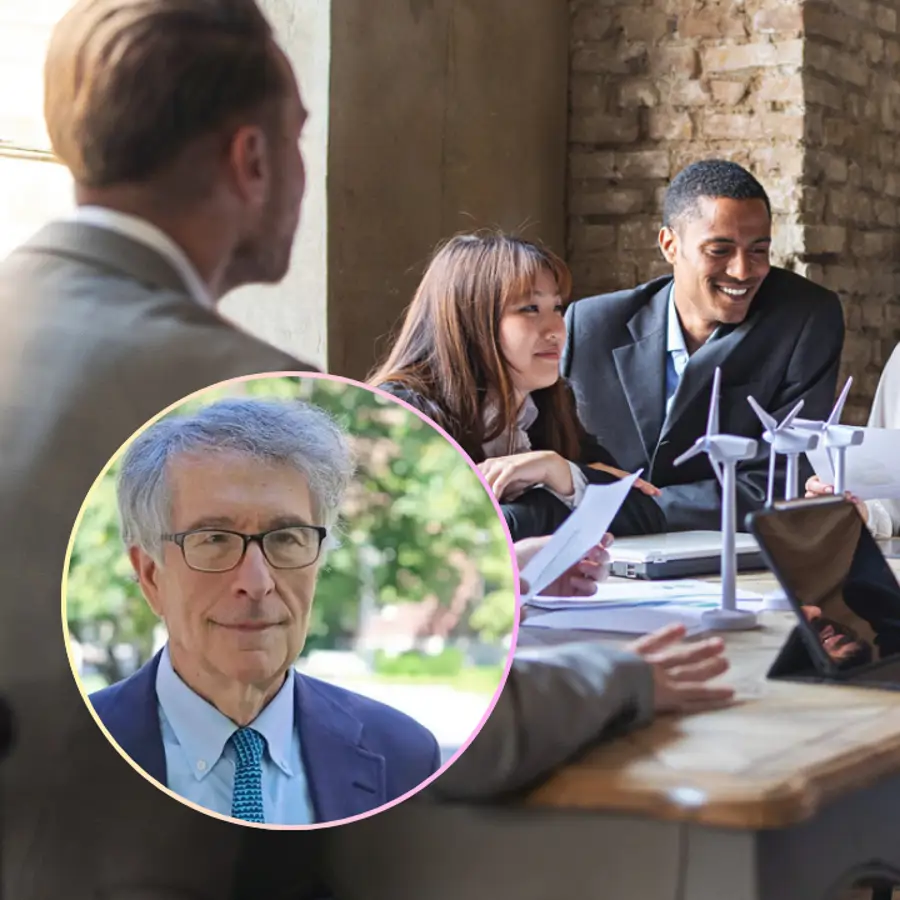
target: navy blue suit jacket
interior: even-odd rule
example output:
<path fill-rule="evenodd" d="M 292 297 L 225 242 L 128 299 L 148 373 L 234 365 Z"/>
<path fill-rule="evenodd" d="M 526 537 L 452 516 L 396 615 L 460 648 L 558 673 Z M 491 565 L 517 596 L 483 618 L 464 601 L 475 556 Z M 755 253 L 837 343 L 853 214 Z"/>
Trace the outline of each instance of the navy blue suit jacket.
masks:
<path fill-rule="evenodd" d="M 295 673 L 295 722 L 299 723 L 301 750 L 316 822 L 337 821 L 378 808 L 417 787 L 441 766 L 440 750 L 434 735 L 410 717 L 381 703 L 324 682 Z M 92 694 L 89 699 L 101 721 L 127 756 L 156 781 L 167 785 L 166 760 L 159 719 L 155 686 L 161 652 L 129 678 Z"/>

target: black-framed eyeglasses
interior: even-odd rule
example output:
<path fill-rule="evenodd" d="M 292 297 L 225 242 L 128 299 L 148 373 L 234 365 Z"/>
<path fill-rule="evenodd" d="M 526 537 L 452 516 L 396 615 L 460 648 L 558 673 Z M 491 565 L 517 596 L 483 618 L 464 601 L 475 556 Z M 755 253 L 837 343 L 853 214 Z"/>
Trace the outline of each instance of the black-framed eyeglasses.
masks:
<path fill-rule="evenodd" d="M 219 573 L 235 569 L 242 561 L 250 543 L 258 543 L 267 562 L 275 569 L 296 569 L 309 566 L 317 561 L 328 530 L 323 526 L 299 525 L 278 528 L 255 534 L 249 534 L 223 529 L 203 528 L 178 533 L 162 535 L 162 539 L 175 543 L 180 547 L 186 565 L 194 571 Z"/>

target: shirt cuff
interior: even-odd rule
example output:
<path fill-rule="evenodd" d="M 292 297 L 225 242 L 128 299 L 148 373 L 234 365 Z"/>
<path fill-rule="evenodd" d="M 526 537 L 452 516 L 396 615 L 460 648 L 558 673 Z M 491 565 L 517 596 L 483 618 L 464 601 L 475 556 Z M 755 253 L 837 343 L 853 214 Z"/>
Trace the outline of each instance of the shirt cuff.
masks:
<path fill-rule="evenodd" d="M 573 484 L 573 492 L 568 495 L 562 495 L 548 488 L 547 489 L 570 509 L 573 510 L 580 504 L 584 497 L 588 485 L 588 481 L 586 476 L 580 467 L 571 461 L 567 461 L 570 468 Z"/>
<path fill-rule="evenodd" d="M 890 538 L 893 533 L 893 524 L 891 516 L 889 512 L 880 501 L 876 500 L 866 501 L 866 506 L 868 510 L 868 528 L 875 538 Z"/>

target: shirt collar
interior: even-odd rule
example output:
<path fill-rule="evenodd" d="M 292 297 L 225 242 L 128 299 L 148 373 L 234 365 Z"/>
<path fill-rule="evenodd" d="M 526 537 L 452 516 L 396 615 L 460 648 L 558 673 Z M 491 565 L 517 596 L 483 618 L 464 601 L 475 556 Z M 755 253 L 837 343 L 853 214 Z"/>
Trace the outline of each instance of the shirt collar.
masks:
<path fill-rule="evenodd" d="M 687 355 L 687 348 L 674 300 L 674 281 L 669 291 L 667 321 L 667 342 L 666 349 L 667 353 L 683 354 Z"/>
<path fill-rule="evenodd" d="M 173 669 L 167 644 L 162 653 L 156 679 L 157 697 L 163 712 L 184 754 L 190 770 L 198 781 L 202 780 L 219 760 L 231 735 L 239 729 L 237 725 L 189 687 Z M 250 725 L 264 737 L 270 758 L 289 777 L 295 774 L 290 761 L 294 726 L 294 669 L 290 668 L 284 683 L 276 695 Z"/>
<path fill-rule="evenodd" d="M 152 248 L 171 263 L 182 278 L 192 298 L 202 306 L 212 309 L 215 305 L 207 287 L 200 277 L 196 269 L 180 246 L 168 235 L 156 226 L 141 218 L 101 206 L 85 205 L 76 208 L 69 216 L 69 220 L 104 228 L 121 234 Z"/>

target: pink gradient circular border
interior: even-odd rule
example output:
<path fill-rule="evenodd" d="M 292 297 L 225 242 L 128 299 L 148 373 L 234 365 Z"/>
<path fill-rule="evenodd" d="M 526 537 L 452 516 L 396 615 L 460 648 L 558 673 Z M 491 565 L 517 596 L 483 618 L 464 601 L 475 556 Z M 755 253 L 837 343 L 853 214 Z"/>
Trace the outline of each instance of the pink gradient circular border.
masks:
<path fill-rule="evenodd" d="M 99 720 L 82 686 L 78 686 L 91 714 L 107 738 L 133 768 L 156 787 L 183 804 L 206 815 L 237 826 L 267 831 L 312 831 L 344 825 L 377 815 L 408 800 L 423 790 L 451 766 L 466 750 L 484 726 L 494 709 L 506 684 L 516 651 L 520 622 L 521 594 L 519 584 L 520 574 L 513 541 L 498 501 L 481 473 L 466 452 L 444 429 L 415 407 L 386 391 L 346 377 L 318 372 L 275 371 L 239 377 L 217 382 L 183 397 L 153 417 L 139 429 L 114 453 L 92 485 L 83 503 L 71 535 L 64 571 L 64 588 L 67 584 L 71 549 L 86 503 L 95 486 L 106 474 L 111 465 L 134 438 L 157 421 L 185 403 L 206 393 L 230 384 L 286 377 L 300 380 L 307 378 L 338 382 L 365 390 L 412 412 L 442 436 L 460 455 L 481 483 L 497 514 L 499 522 L 505 534 L 514 576 L 514 622 L 506 665 L 497 688 L 482 718 L 467 740 L 446 763 L 416 787 L 390 802 L 364 813 L 343 819 L 305 825 L 283 825 L 242 822 L 207 809 L 180 796 L 145 772 L 125 753 Z M 75 680 L 80 682 L 71 657 L 64 592 L 63 603 L 63 620 L 64 640 Z"/>

